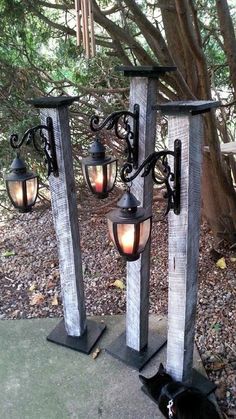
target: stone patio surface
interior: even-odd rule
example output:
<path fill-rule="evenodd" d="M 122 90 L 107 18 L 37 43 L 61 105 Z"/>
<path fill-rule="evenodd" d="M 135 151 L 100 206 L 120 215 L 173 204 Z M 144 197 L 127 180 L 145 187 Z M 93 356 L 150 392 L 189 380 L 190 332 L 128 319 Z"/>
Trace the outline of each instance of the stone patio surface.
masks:
<path fill-rule="evenodd" d="M 105 352 L 104 348 L 125 330 L 125 316 L 92 317 L 99 322 L 104 321 L 107 327 L 103 335 L 95 346 L 90 355 L 86 355 L 64 347 L 49 342 L 45 339 L 61 319 L 50 319 L 0 320 L 0 418 L 5 419 L 155 419 L 161 419 L 163 415 L 159 413 L 157 405 L 141 391 L 141 383 L 138 377 L 138 371 L 134 370 Z M 165 363 L 166 349 L 166 344 L 143 370 L 142 374 L 150 376 L 155 373 L 161 362 Z M 166 319 L 156 316 L 150 316 L 150 328 L 162 332 L 166 327 Z M 202 372 L 202 365 L 200 359 L 196 351 L 195 358 L 195 367 Z M 98 346 L 101 350 L 98 357 L 93 359 L 92 354 Z"/>

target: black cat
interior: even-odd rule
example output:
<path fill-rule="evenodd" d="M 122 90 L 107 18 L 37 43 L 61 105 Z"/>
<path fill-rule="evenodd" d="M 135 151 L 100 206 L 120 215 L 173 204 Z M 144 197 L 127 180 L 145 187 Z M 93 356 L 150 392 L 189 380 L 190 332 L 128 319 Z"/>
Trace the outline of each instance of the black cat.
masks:
<path fill-rule="evenodd" d="M 220 419 L 220 416 L 216 409 L 215 405 L 209 401 L 207 397 L 196 388 L 185 385 L 180 382 L 174 381 L 170 375 L 166 373 L 162 364 L 160 364 L 159 370 L 153 377 L 149 378 L 139 375 L 140 380 L 143 384 L 143 389 L 158 405 L 160 410 L 165 417 L 169 419 Z"/>

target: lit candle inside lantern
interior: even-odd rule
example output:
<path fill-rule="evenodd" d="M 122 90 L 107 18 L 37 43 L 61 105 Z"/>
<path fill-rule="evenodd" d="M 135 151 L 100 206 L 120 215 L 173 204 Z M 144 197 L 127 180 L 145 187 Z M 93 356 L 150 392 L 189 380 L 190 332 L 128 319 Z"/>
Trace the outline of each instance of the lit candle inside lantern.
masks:
<path fill-rule="evenodd" d="M 103 173 L 101 172 L 99 172 L 96 177 L 95 180 L 95 188 L 96 192 L 103 192 Z"/>
<path fill-rule="evenodd" d="M 9 188 L 10 194 L 13 200 L 16 204 L 16 205 L 21 206 L 23 205 L 23 187 L 21 182 L 17 181 L 11 181 L 13 182 L 9 182 L 8 186 Z"/>
<path fill-rule="evenodd" d="M 130 230 L 127 230 L 122 234 L 120 238 L 120 242 L 123 252 L 127 254 L 132 254 L 133 250 L 134 238 L 134 231 L 129 229 Z"/>
<path fill-rule="evenodd" d="M 15 195 L 17 204 L 20 206 L 24 205 L 23 204 L 23 196 L 22 189 L 21 187 L 15 191 Z"/>

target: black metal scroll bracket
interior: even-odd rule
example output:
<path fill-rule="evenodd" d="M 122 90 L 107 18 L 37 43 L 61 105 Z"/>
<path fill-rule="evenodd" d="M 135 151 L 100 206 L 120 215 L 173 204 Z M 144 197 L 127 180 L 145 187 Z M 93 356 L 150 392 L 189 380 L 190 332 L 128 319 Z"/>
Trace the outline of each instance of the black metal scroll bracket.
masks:
<path fill-rule="evenodd" d="M 45 161 L 47 165 L 48 173 L 48 177 L 52 172 L 55 177 L 58 177 L 58 167 L 56 155 L 54 135 L 52 118 L 47 117 L 46 121 L 46 125 L 38 125 L 34 127 L 27 130 L 24 134 L 21 140 L 19 140 L 18 134 L 12 134 L 10 137 L 10 143 L 11 147 L 15 149 L 19 149 L 25 142 L 27 146 L 32 143 L 36 151 L 41 152 L 43 151 L 45 155 Z M 43 146 L 38 146 L 36 138 L 36 133 L 39 131 L 40 139 Z M 48 136 L 43 133 L 47 130 Z"/>
<path fill-rule="evenodd" d="M 139 105 L 135 103 L 133 112 L 127 111 L 126 110 L 116 111 L 112 113 L 100 123 L 100 118 L 97 114 L 92 116 L 90 122 L 90 127 L 93 132 L 98 132 L 104 128 L 108 130 L 114 128 L 116 137 L 126 141 L 126 145 L 127 163 L 137 170 L 138 166 L 139 125 Z M 131 129 L 129 122 L 129 117 L 133 118 L 133 132 Z M 119 128 L 120 124 L 121 118 L 123 118 L 123 124 L 124 128 L 123 130 Z"/>
<path fill-rule="evenodd" d="M 176 215 L 180 214 L 180 201 L 181 179 L 181 141 L 177 138 L 174 143 L 174 151 L 164 150 L 150 154 L 139 167 L 137 171 L 133 175 L 129 176 L 132 170 L 132 169 L 129 163 L 125 163 L 122 168 L 120 174 L 122 181 L 126 183 L 131 182 L 144 170 L 141 176 L 143 177 L 147 176 L 152 171 L 152 178 L 154 183 L 160 185 L 164 184 L 166 188 L 165 198 L 167 198 L 168 202 L 166 211 L 165 216 L 172 208 Z M 169 155 L 174 157 L 174 172 L 172 172 L 167 159 L 168 154 Z M 173 182 L 173 190 L 170 184 L 170 182 Z M 156 169 L 158 163 L 159 174 Z"/>

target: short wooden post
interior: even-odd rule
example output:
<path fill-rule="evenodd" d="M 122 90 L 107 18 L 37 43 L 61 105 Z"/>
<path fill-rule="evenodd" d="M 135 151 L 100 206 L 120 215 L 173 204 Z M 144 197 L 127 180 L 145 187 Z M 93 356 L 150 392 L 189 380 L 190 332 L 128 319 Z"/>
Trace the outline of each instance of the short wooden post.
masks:
<path fill-rule="evenodd" d="M 43 125 L 47 117 L 52 117 L 59 177 L 55 177 L 52 173 L 49 178 L 51 197 L 53 219 L 57 238 L 58 249 L 62 299 L 64 312 L 64 319 L 48 337 L 48 340 L 88 353 L 104 329 L 104 325 L 98 325 L 94 322 L 86 320 L 84 291 L 82 267 L 76 193 L 73 169 L 72 150 L 70 136 L 68 106 L 77 98 L 69 97 L 49 98 L 41 98 L 30 101 L 35 107 L 40 108 L 40 114 Z"/>
<path fill-rule="evenodd" d="M 150 258 L 150 242 L 137 261 L 127 263 L 127 298 L 126 321 L 126 338 L 123 334 L 118 345 L 114 345 L 107 350 L 112 354 L 116 353 L 119 358 L 136 368 L 140 370 L 148 361 L 166 342 L 166 336 L 152 333 L 152 336 L 148 336 L 149 300 Z M 152 108 L 156 104 L 158 89 L 158 81 L 159 75 L 176 69 L 173 67 L 121 67 L 120 70 L 123 71 L 125 76 L 130 76 L 130 110 L 132 111 L 135 104 L 139 104 L 139 166 L 155 149 L 156 127 L 156 112 Z M 131 191 L 140 202 L 143 207 L 151 211 L 152 210 L 153 184 L 151 176 L 143 178 L 140 174 L 132 183 Z"/>
<path fill-rule="evenodd" d="M 191 383 L 193 378 L 193 356 L 198 283 L 198 265 L 201 197 L 200 193 L 203 128 L 203 121 L 200 113 L 207 112 L 212 108 L 218 106 L 219 102 L 207 101 L 173 102 L 164 105 L 158 105 L 155 109 L 160 109 L 163 113 L 168 114 L 168 126 L 169 150 L 173 150 L 175 138 L 181 140 L 182 144 L 181 171 L 181 194 L 180 215 L 176 215 L 171 211 L 169 215 L 169 271 L 168 320 L 167 359 L 167 371 L 177 380 Z"/>

